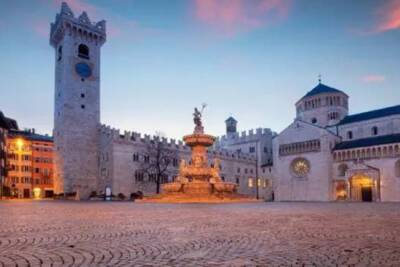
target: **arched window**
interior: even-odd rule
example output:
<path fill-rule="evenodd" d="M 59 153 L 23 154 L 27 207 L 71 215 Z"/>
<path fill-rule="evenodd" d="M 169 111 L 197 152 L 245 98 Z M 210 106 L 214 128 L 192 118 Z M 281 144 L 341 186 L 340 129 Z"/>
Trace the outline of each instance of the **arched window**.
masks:
<path fill-rule="evenodd" d="M 400 160 L 397 160 L 395 164 L 395 173 L 396 177 L 400 177 Z"/>
<path fill-rule="evenodd" d="M 378 134 L 378 127 L 374 126 L 375 127 L 372 127 L 371 131 L 373 136 L 379 135 Z"/>
<path fill-rule="evenodd" d="M 348 166 L 346 164 L 342 164 L 338 166 L 338 176 L 344 177 L 346 173 L 347 169 L 348 171 Z"/>
<path fill-rule="evenodd" d="M 353 139 L 353 132 L 352 131 L 348 131 L 347 134 L 347 138 L 349 139 Z"/>
<path fill-rule="evenodd" d="M 62 46 L 60 45 L 58 49 L 58 59 L 56 60 L 60 61 L 62 58 Z"/>
<path fill-rule="evenodd" d="M 78 56 L 82 58 L 89 59 L 89 49 L 86 45 L 82 44 L 80 44 L 78 48 Z"/>

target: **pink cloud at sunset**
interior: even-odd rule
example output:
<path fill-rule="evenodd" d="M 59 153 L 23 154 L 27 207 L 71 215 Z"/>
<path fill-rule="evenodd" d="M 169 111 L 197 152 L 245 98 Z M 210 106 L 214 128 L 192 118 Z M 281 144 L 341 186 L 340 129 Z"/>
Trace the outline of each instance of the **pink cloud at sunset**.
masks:
<path fill-rule="evenodd" d="M 35 33 L 42 37 L 48 37 L 49 33 L 49 29 L 50 25 L 47 21 L 41 20 L 42 21 L 37 21 L 33 22 L 32 26 Z"/>
<path fill-rule="evenodd" d="M 385 81 L 386 77 L 383 75 L 374 74 L 372 75 L 367 75 L 363 77 L 362 76 L 362 81 L 366 83 L 372 83 L 381 82 Z"/>
<path fill-rule="evenodd" d="M 291 1 L 287 0 L 256 0 L 252 1 L 240 0 L 195 0 L 195 14 L 198 20 L 213 27 L 221 31 L 225 34 L 230 36 L 239 32 L 247 31 L 274 23 L 275 23 L 287 17 L 289 10 Z"/>
<path fill-rule="evenodd" d="M 374 32 L 377 33 L 393 30 L 398 29 L 400 29 L 400 0 L 392 0 L 390 1 L 386 1 L 384 5 L 381 6 L 377 12 L 377 16 L 380 18 L 375 28 L 374 27 Z"/>

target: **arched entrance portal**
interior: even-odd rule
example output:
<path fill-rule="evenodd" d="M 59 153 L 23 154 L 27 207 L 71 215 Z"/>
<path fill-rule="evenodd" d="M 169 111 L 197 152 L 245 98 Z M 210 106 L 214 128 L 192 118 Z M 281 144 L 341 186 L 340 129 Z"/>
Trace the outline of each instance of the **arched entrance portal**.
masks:
<path fill-rule="evenodd" d="M 350 181 L 350 199 L 354 201 L 366 201 L 364 202 L 378 201 L 379 199 L 379 193 L 378 182 L 374 179 L 369 176 L 362 174 L 358 174 L 353 176 L 352 176 L 349 181 Z"/>

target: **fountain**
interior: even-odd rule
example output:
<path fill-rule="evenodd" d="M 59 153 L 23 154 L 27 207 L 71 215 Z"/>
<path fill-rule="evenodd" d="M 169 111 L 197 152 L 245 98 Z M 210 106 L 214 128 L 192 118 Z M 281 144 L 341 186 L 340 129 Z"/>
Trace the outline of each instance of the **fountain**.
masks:
<path fill-rule="evenodd" d="M 237 194 L 238 185 L 234 183 L 223 182 L 220 176 L 220 161 L 216 157 L 213 164 L 209 164 L 207 153 L 209 148 L 214 144 L 215 137 L 204 133 L 204 128 L 202 124 L 202 112 L 205 106 L 204 104 L 201 111 L 195 108 L 194 117 L 195 128 L 193 134 L 187 135 L 183 137 L 184 142 L 191 148 L 191 160 L 187 163 L 183 158 L 180 162 L 178 176 L 174 182 L 168 183 L 162 185 L 162 194 L 154 197 L 148 198 L 148 200 L 159 200 L 163 202 L 212 202 L 240 200 L 250 200 L 250 198 Z"/>

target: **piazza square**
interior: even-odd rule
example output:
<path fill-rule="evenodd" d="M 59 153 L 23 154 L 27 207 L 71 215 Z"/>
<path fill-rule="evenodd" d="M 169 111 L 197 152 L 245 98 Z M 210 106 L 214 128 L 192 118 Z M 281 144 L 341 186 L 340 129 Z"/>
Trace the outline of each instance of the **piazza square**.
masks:
<path fill-rule="evenodd" d="M 0 70 L 2 74 L 0 81 L 0 267 L 73 266 L 91 267 L 126 266 L 323 266 L 400 266 L 400 60 L 400 0 L 206 0 L 130 1 L 108 0 L 2 0 L 0 4 Z"/>
<path fill-rule="evenodd" d="M 0 214 L 8 213 L 0 222 L 0 266 L 261 266 L 397 266 L 400 261 L 400 205 L 393 203 L 244 203 L 218 204 L 168 204 L 117 202 L 85 202 L 81 203 L 60 201 L 8 201 L 0 204 Z"/>

